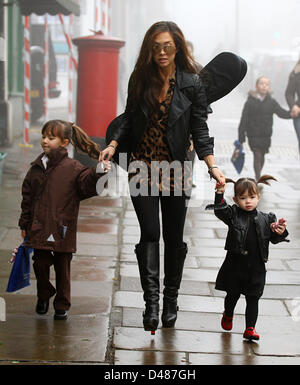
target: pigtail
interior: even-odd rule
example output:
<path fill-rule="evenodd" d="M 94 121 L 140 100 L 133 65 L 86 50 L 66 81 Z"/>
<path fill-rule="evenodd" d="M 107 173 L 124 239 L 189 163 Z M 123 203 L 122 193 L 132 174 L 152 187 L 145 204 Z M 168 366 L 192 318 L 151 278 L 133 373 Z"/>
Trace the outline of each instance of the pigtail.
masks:
<path fill-rule="evenodd" d="M 78 126 L 72 123 L 70 123 L 72 126 L 71 138 L 71 142 L 77 151 L 78 149 L 86 153 L 92 158 L 98 160 L 101 151 L 100 150 L 98 145 L 90 139 L 90 137 Z"/>
<path fill-rule="evenodd" d="M 237 183 L 230 178 L 225 178 L 226 185 L 228 183 L 233 183 L 233 184 Z"/>
<path fill-rule="evenodd" d="M 256 184 L 262 183 L 268 185 L 270 185 L 269 180 L 272 180 L 277 181 L 277 179 L 270 175 L 263 175 L 257 180 Z"/>

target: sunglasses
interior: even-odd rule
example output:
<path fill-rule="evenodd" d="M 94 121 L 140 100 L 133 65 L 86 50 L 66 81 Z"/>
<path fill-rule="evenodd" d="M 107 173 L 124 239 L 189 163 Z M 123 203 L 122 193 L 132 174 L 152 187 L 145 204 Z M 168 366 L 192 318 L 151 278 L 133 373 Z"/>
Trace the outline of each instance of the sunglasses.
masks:
<path fill-rule="evenodd" d="M 154 44 L 152 48 L 154 53 L 157 54 L 161 53 L 162 49 L 167 55 L 170 55 L 174 53 L 176 49 L 176 47 L 170 44 L 166 44 L 164 45 L 156 43 L 157 44 Z"/>

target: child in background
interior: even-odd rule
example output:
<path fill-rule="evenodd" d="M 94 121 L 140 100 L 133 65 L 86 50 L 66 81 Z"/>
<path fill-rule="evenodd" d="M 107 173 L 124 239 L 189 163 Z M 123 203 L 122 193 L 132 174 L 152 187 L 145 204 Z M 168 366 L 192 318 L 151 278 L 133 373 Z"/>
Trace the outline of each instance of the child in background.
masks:
<path fill-rule="evenodd" d="M 77 221 L 80 201 L 87 198 L 97 195 L 96 186 L 98 180 L 110 167 L 110 163 L 101 164 L 103 170 L 96 172 L 96 167 L 90 168 L 84 166 L 76 160 L 69 158 L 66 148 L 70 142 L 75 148 L 87 153 L 91 158 L 98 159 L 101 154 L 97 144 L 91 141 L 84 131 L 74 124 L 60 120 L 50 120 L 43 126 L 41 144 L 43 151 L 31 165 L 22 185 L 22 192 L 21 215 L 19 221 L 23 239 L 26 235 L 25 245 L 34 248 L 33 266 L 37 282 L 37 293 L 38 299 L 35 311 L 39 314 L 47 314 L 50 297 L 56 294 L 53 304 L 55 311 L 54 319 L 63 320 L 67 318 L 67 310 L 71 307 L 70 296 L 70 264 L 73 254 L 76 250 L 76 241 Z M 56 276 L 56 288 L 54 288 L 49 279 L 51 265 L 54 265 Z"/>
<path fill-rule="evenodd" d="M 288 233 L 286 229 L 286 220 L 282 218 L 277 221 L 275 214 L 259 212 L 257 208 L 260 198 L 258 184 L 263 183 L 269 185 L 269 180 L 277 180 L 269 175 L 263 175 L 257 182 L 250 178 L 241 178 L 236 182 L 226 178 L 226 182 L 234 182 L 234 199 L 235 205 L 229 206 L 223 196 L 225 189 L 225 185 L 216 184 L 215 204 L 207 206 L 207 208 L 213 207 L 216 216 L 228 226 L 228 232 L 225 247 L 227 251 L 225 260 L 218 273 L 215 286 L 217 290 L 222 290 L 227 292 L 224 303 L 224 311 L 221 323 L 224 330 L 232 330 L 232 324 L 234 309 L 241 294 L 245 294 L 246 302 L 246 310 L 245 314 L 246 328 L 243 337 L 249 340 L 259 340 L 259 335 L 254 331 L 258 315 L 258 302 L 263 293 L 266 274 L 265 264 L 268 260 L 269 246 L 270 241 L 275 244 L 286 240 Z"/>
<path fill-rule="evenodd" d="M 250 91 L 248 98 L 244 106 L 238 130 L 239 140 L 241 144 L 245 142 L 246 134 L 248 138 L 249 144 L 254 156 L 254 168 L 256 181 L 258 180 L 261 174 L 265 159 L 265 154 L 268 153 L 271 141 L 273 122 L 273 113 L 284 119 L 290 119 L 291 117 L 290 112 L 282 108 L 275 99 L 270 96 L 270 80 L 266 77 L 259 77 L 256 82 L 256 91 Z"/>

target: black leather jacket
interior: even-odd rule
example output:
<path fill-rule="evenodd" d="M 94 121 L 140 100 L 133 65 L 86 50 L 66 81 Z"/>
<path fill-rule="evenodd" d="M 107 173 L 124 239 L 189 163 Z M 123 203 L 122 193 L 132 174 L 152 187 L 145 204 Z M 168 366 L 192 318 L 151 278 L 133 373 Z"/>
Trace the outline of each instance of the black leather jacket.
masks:
<path fill-rule="evenodd" d="M 210 137 L 206 122 L 207 116 L 207 103 L 205 90 L 198 74 L 194 74 L 183 71 L 177 67 L 176 74 L 176 83 L 173 96 L 170 107 L 168 120 L 167 139 L 172 158 L 174 160 L 184 161 L 190 144 L 190 136 L 192 136 L 196 152 L 200 160 L 207 155 L 213 154 L 213 149 L 214 139 Z M 144 131 L 147 127 L 148 118 L 148 112 L 145 104 L 133 105 L 128 97 L 125 113 L 116 118 L 107 129 L 106 140 L 108 144 L 111 140 L 115 140 L 119 142 L 118 151 L 130 153 L 129 152 L 137 150 L 138 146 L 142 140 Z"/>
<path fill-rule="evenodd" d="M 215 204 L 214 209 L 215 215 L 229 227 L 225 245 L 225 250 L 227 250 L 237 254 L 247 254 L 247 250 L 245 250 L 245 245 L 250 218 L 245 211 L 241 209 L 236 205 L 229 206 L 225 200 L 220 204 Z M 275 214 L 271 212 L 267 214 L 257 210 L 257 214 L 254 219 L 258 240 L 260 255 L 264 262 L 268 262 L 269 248 L 269 242 L 276 244 L 283 241 L 290 241 L 285 239 L 289 234 L 286 229 L 282 235 L 277 234 L 271 230 L 270 225 L 271 223 L 276 222 L 276 218 Z"/>

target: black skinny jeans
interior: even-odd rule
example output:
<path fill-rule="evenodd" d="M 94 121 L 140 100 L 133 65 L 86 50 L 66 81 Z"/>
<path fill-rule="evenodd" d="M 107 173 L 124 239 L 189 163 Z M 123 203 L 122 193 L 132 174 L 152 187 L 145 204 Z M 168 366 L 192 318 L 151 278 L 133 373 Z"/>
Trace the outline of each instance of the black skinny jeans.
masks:
<path fill-rule="evenodd" d="M 245 313 L 246 321 L 246 328 L 251 327 L 255 327 L 258 315 L 258 302 L 260 297 L 256 296 L 247 295 L 245 296 L 246 300 L 246 309 Z M 227 293 L 224 303 L 225 307 L 225 312 L 226 316 L 232 317 L 233 315 L 234 309 L 240 296 L 239 294 L 235 294 Z"/>
<path fill-rule="evenodd" d="M 159 242 L 160 236 L 159 205 L 161 205 L 162 221 L 162 233 L 165 244 L 171 244 L 175 249 L 183 246 L 183 233 L 187 209 L 188 199 L 184 196 L 143 196 L 131 197 L 136 214 L 140 225 L 141 233 L 140 242 Z"/>

